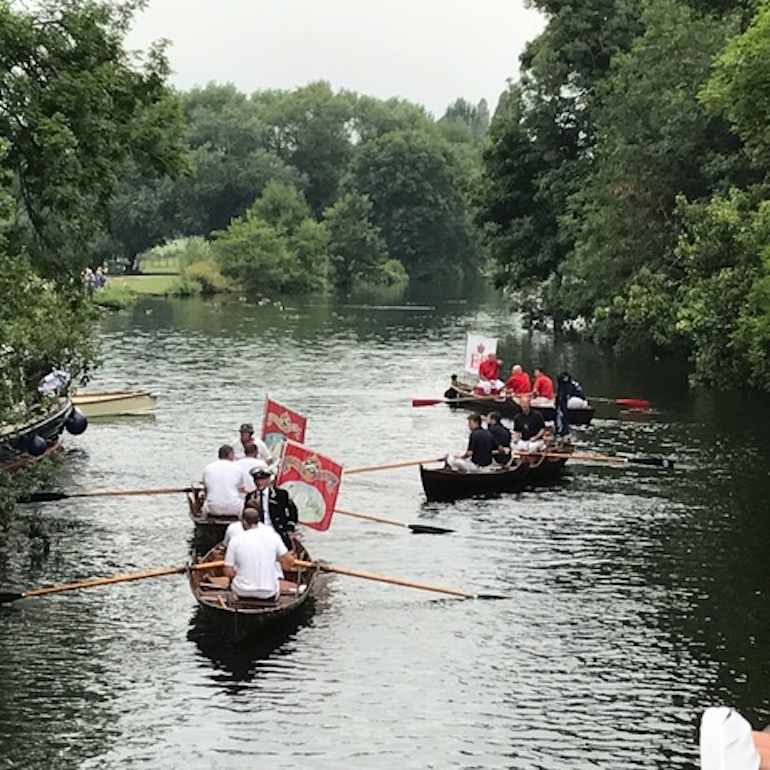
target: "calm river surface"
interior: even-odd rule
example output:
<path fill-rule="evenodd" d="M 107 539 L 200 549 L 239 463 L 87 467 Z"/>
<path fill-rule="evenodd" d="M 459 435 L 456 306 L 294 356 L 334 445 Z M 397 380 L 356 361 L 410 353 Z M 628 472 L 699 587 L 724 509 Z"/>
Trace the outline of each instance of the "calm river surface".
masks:
<path fill-rule="evenodd" d="M 639 359 L 619 359 L 593 348 L 526 335 L 496 299 L 457 301 L 418 297 L 410 303 L 261 306 L 235 301 L 149 301 L 102 321 L 105 364 L 91 388 L 142 386 L 162 394 L 154 416 L 93 423 L 82 437 L 69 437 L 58 484 L 65 491 L 187 486 L 243 421 L 260 422 L 266 393 L 309 416 L 307 444 L 349 466 L 441 455 L 465 445 L 466 419 L 443 405 L 412 409 L 410 398 L 439 396 L 462 365 L 465 333 L 473 329 L 499 336 L 505 362 L 571 368 L 592 395 L 649 397 L 658 409 L 648 417 L 621 414 L 615 406 L 600 406 L 595 424 L 575 435 L 583 449 L 605 453 L 661 454 L 678 460 L 673 472 L 639 466 L 572 465 L 562 487 L 539 492 L 446 504 L 425 504 L 416 467 L 351 476 L 343 483 L 339 504 L 362 511 L 454 528 L 454 535 L 430 536 L 338 516 L 329 531 L 305 533 L 310 552 L 333 563 L 461 588 L 509 594 L 508 601 L 454 601 L 423 592 L 341 577 L 333 577 L 314 617 L 270 648 L 254 644 L 232 649 L 202 631 L 185 577 L 174 576 L 18 602 L 0 611 L 0 767 L 7 768 L 394 768 L 509 768 L 543 770 L 696 767 L 698 721 L 706 705 L 733 704 L 758 727 L 770 721 L 770 529 L 768 522 L 770 411 L 758 398 L 734 402 L 688 391 L 681 366 Z M 0 583 L 21 588 L 186 562 L 193 533 L 182 494 L 149 497 L 72 499 L 19 509 L 0 543 Z"/>

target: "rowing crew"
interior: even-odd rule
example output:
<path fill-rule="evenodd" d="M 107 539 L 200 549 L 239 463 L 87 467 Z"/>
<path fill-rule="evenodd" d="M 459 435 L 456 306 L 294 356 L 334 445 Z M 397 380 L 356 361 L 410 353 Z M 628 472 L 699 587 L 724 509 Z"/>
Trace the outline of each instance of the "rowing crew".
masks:
<path fill-rule="evenodd" d="M 520 400 L 521 412 L 512 419 L 512 432 L 504 425 L 498 412 L 492 412 L 486 417 L 487 428 L 483 427 L 481 415 L 474 413 L 468 416 L 468 424 L 470 432 L 467 448 L 463 452 L 456 455 L 449 455 L 446 460 L 447 466 L 452 469 L 467 472 L 478 472 L 492 469 L 497 465 L 508 465 L 516 453 L 542 453 L 552 437 L 540 412 L 531 408 L 531 398 L 526 394 Z"/>
<path fill-rule="evenodd" d="M 559 374 L 555 389 L 553 381 L 542 367 L 535 367 L 534 372 L 534 382 L 518 363 L 511 367 L 510 377 L 504 382 L 498 378 L 499 370 L 503 362 L 494 353 L 490 353 L 479 365 L 479 380 L 474 389 L 475 395 L 493 396 L 497 395 L 512 398 L 518 403 L 524 396 L 529 396 L 533 407 L 554 407 L 556 401 L 563 400 L 568 408 L 586 408 L 588 403 L 580 383 L 565 371 Z M 456 374 L 452 376 L 452 385 L 445 395 L 448 399 L 462 395 Z"/>

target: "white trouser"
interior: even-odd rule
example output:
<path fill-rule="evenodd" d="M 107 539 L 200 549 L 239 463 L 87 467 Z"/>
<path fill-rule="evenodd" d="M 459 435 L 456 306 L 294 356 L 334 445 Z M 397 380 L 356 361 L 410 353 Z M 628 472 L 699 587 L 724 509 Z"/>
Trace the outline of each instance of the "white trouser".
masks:
<path fill-rule="evenodd" d="M 451 469 L 466 472 L 479 472 L 483 469 L 474 463 L 470 458 L 462 458 L 451 455 L 447 457 L 446 461 Z"/>
<path fill-rule="evenodd" d="M 555 404 L 554 400 L 539 396 L 531 399 L 531 405 L 533 408 L 542 407 L 548 407 L 553 408 Z"/>
<path fill-rule="evenodd" d="M 588 407 L 588 402 L 584 399 L 580 398 L 576 396 L 571 396 L 568 398 L 567 407 L 570 408 L 584 408 Z"/>
<path fill-rule="evenodd" d="M 542 438 L 537 440 L 529 441 L 519 440 L 513 443 L 513 448 L 515 451 L 522 452 L 538 453 L 543 451 L 545 447 L 545 442 Z"/>
<path fill-rule="evenodd" d="M 243 510 L 243 500 L 239 503 L 212 503 L 208 500 L 205 500 L 203 504 L 203 511 L 208 514 L 216 516 L 239 517 Z"/>
<path fill-rule="evenodd" d="M 503 389 L 505 383 L 498 379 L 493 381 L 485 380 L 480 380 L 478 385 L 483 391 L 487 396 L 491 393 L 493 389 L 499 391 Z"/>

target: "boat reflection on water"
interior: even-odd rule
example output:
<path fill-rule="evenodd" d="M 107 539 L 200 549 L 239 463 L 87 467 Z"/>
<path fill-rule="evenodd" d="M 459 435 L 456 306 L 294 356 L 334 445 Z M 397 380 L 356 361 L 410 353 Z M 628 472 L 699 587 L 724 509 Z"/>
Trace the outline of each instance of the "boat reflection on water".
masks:
<path fill-rule="evenodd" d="M 291 655 L 299 646 L 298 637 L 302 629 L 312 626 L 317 605 L 312 597 L 298 611 L 283 623 L 265 628 L 258 633 L 235 642 L 220 625 L 211 622 L 210 618 L 198 606 L 191 620 L 187 638 L 196 645 L 200 654 L 207 659 L 222 675 L 217 677 L 217 681 L 251 682 L 257 676 L 267 660 Z"/>

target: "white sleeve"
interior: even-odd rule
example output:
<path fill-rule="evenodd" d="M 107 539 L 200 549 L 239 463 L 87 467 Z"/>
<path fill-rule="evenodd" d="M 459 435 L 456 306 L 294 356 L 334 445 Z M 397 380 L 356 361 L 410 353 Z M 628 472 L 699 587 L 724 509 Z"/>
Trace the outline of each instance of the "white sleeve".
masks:
<path fill-rule="evenodd" d="M 225 565 L 232 567 L 235 565 L 235 553 L 234 540 L 228 544 L 224 561 Z"/>
<path fill-rule="evenodd" d="M 260 439 L 255 439 L 255 443 L 258 448 L 259 455 L 260 453 L 268 463 L 272 462 L 273 458 L 271 453 L 264 441 Z"/>
<path fill-rule="evenodd" d="M 249 471 L 249 470 L 244 467 L 243 472 L 243 486 L 247 493 L 255 492 L 256 486 L 254 480 Z"/>

